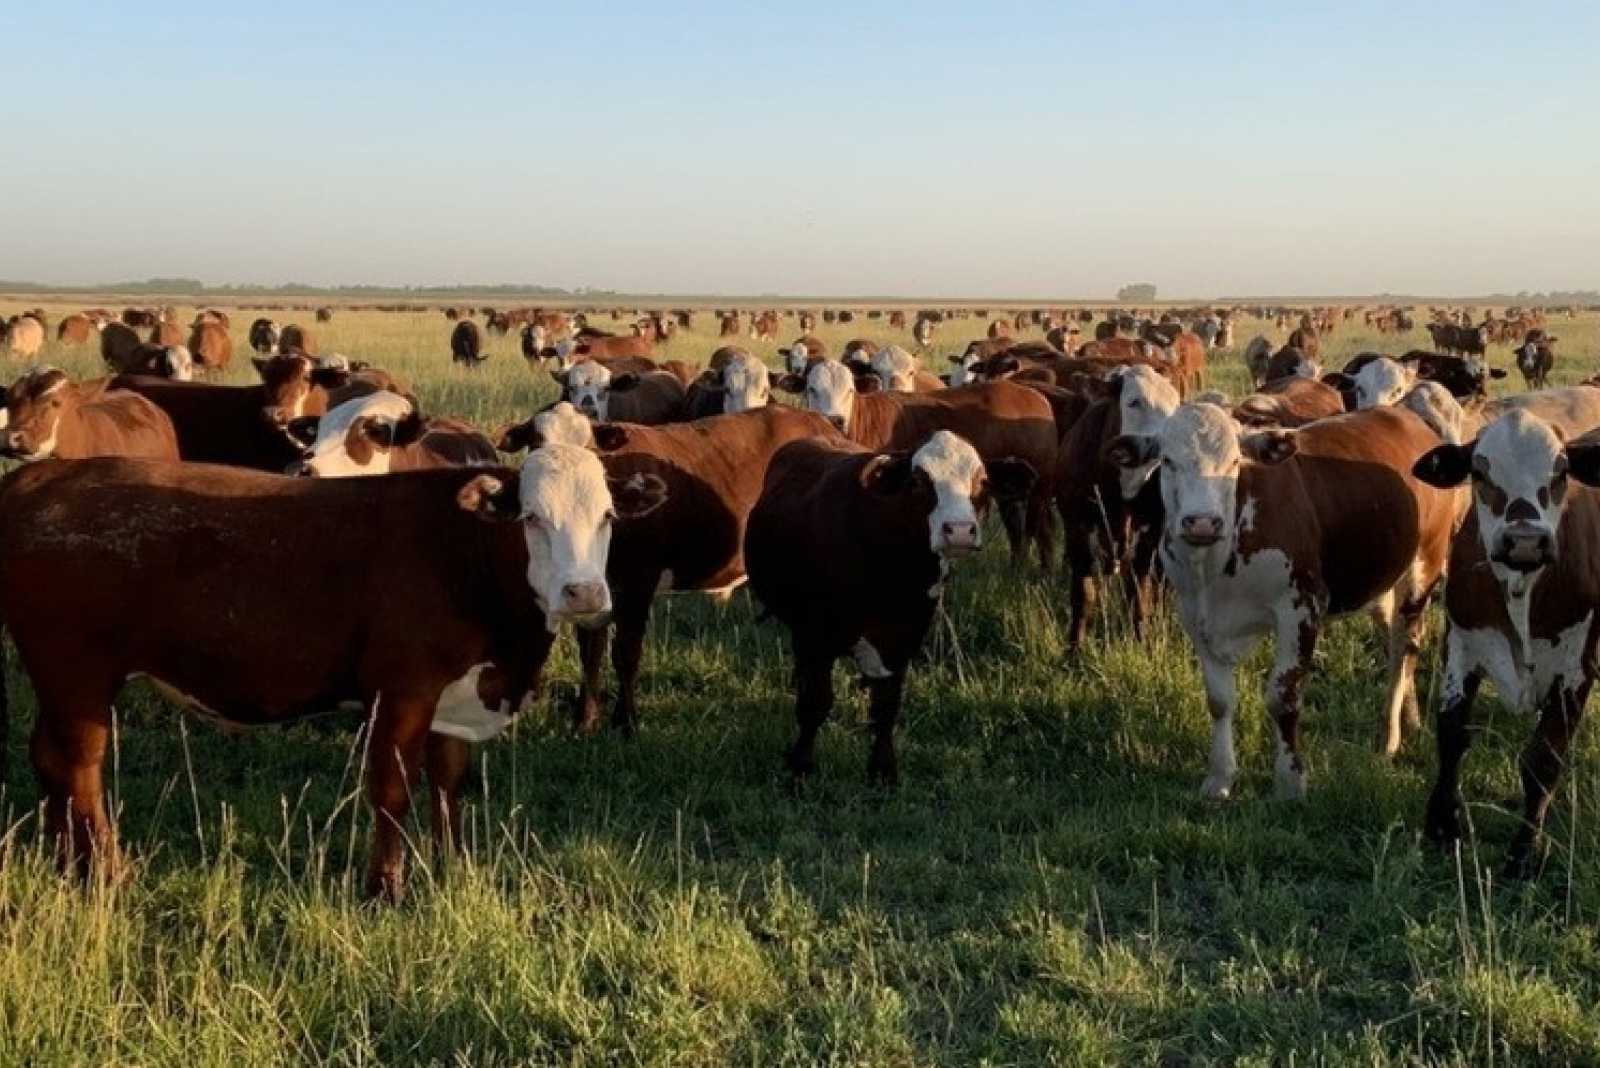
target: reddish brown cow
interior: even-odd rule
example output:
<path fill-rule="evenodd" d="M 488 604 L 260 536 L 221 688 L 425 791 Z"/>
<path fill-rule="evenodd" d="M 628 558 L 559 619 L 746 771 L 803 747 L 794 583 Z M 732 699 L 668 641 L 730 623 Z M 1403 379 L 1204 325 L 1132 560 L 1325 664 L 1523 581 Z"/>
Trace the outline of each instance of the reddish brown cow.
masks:
<path fill-rule="evenodd" d="M 288 324 L 281 329 L 278 339 L 278 352 L 285 354 L 301 354 L 309 356 L 317 356 L 319 351 L 317 339 L 311 331 L 296 324 Z"/>
<path fill-rule="evenodd" d="M 195 324 L 188 339 L 188 347 L 194 359 L 199 365 L 212 370 L 224 370 L 231 361 L 232 342 L 227 329 L 218 322 L 203 321 Z"/>
<path fill-rule="evenodd" d="M 1245 426 L 1291 428 L 1344 413 L 1347 407 L 1340 390 L 1319 380 L 1296 376 L 1271 380 L 1258 391 L 1240 401 L 1232 414 Z"/>
<path fill-rule="evenodd" d="M 81 312 L 65 316 L 58 325 L 57 340 L 65 344 L 76 345 L 86 344 L 97 331 L 97 322 Z"/>
<path fill-rule="evenodd" d="M 77 384 L 56 368 L 40 368 L 20 378 L 8 388 L 0 390 L 0 455 L 29 462 L 53 458 L 76 460 L 99 456 L 118 456 L 176 461 L 180 456 L 173 425 L 161 410 L 138 394 L 107 390 L 105 379 Z"/>

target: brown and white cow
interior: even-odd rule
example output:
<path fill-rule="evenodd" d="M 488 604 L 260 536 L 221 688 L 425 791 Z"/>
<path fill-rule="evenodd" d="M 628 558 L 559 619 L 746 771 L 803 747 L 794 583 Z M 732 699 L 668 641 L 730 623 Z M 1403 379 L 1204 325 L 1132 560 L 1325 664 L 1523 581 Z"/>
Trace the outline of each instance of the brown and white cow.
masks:
<path fill-rule="evenodd" d="M 1342 414 L 1348 409 L 1340 390 L 1319 380 L 1296 376 L 1290 376 L 1267 382 L 1256 392 L 1242 399 L 1234 409 L 1234 415 L 1244 426 L 1294 428 L 1321 419 Z"/>
<path fill-rule="evenodd" d="M 593 359 L 576 362 L 569 369 L 553 374 L 562 391 L 562 399 L 570 402 L 582 413 L 599 422 L 622 422 L 655 425 L 676 421 L 682 418 L 685 401 L 684 385 L 678 376 L 664 370 L 615 373 L 606 363 Z"/>
<path fill-rule="evenodd" d="M 384 391 L 352 399 L 329 409 L 325 415 L 303 416 L 290 421 L 287 432 L 306 447 L 302 460 L 288 469 L 291 474 L 318 477 L 343 477 L 373 475 L 448 466 L 489 466 L 499 462 L 494 443 L 472 426 L 453 419 L 429 419 L 422 416 L 411 398 Z"/>
<path fill-rule="evenodd" d="M 1417 461 L 1416 476 L 1440 488 L 1471 484 L 1471 508 L 1453 543 L 1445 601 L 1448 623 L 1438 719 L 1439 772 L 1427 806 L 1425 830 L 1433 840 L 1449 844 L 1462 836 L 1459 768 L 1471 740 L 1470 713 L 1482 681 L 1487 677 L 1509 705 L 1538 714 L 1536 726 L 1519 762 L 1524 795 L 1522 821 L 1510 848 L 1506 873 L 1516 878 L 1535 874 L 1542 861 L 1544 821 L 1595 676 L 1597 639 L 1600 635 L 1600 493 L 1600 441 L 1592 435 L 1567 443 L 1558 428 L 1519 408 L 1486 425 L 1474 441 L 1440 446 Z"/>
<path fill-rule="evenodd" d="M 714 353 L 707 370 L 690 386 L 684 400 L 684 417 L 691 420 L 718 414 L 735 414 L 768 404 L 775 375 L 763 362 L 746 350 L 729 347 Z"/>
<path fill-rule="evenodd" d="M 871 691 L 872 748 L 868 763 L 868 780 L 892 785 L 899 778 L 894 738 L 908 666 L 921 647 L 940 602 L 950 562 L 980 549 L 982 517 L 989 500 L 990 482 L 1016 481 L 1009 494 L 1025 495 L 1034 473 L 1023 464 L 1001 461 L 986 467 L 975 448 L 950 431 L 937 431 L 911 449 L 886 454 L 838 440 L 811 439 L 788 444 L 773 457 L 743 542 L 753 593 L 767 611 L 791 630 L 799 736 L 787 755 L 787 767 L 797 779 L 815 771 L 815 739 L 833 705 L 832 669 L 838 657 L 851 655 Z"/>
<path fill-rule="evenodd" d="M 0 456 L 31 462 L 52 458 L 75 460 L 103 455 L 177 461 L 180 455 L 173 424 L 159 408 L 138 394 L 106 389 L 105 379 L 76 384 L 60 369 L 46 367 L 33 370 L 0 391 Z"/>
<path fill-rule="evenodd" d="M 0 484 L 0 611 L 33 684 L 39 707 L 30 751 L 46 805 L 46 832 L 59 841 L 65 867 L 116 869 L 116 839 L 104 804 L 101 767 L 109 740 L 111 704 L 130 676 L 143 675 L 217 719 L 243 725 L 282 723 L 356 700 L 368 710 L 368 795 L 378 819 L 367 874 L 368 892 L 398 898 L 402 888 L 405 820 L 424 759 L 433 783 L 435 833 L 445 840 L 456 829 L 456 792 L 467 761 L 429 745 L 430 727 L 480 739 L 502 730 L 536 686 L 557 623 L 602 619 L 612 604 L 604 576 L 614 524 L 660 504 L 660 487 L 609 487 L 599 461 L 586 449 L 551 444 L 530 455 L 519 471 L 433 470 L 376 479 L 289 479 L 211 466 L 105 459 L 29 465 Z M 287 633 L 302 639 L 285 645 L 272 641 Z"/>
<path fill-rule="evenodd" d="M 279 351 L 280 329 L 273 320 L 266 318 L 257 318 L 251 325 L 248 336 L 248 341 L 252 349 L 262 355 L 274 354 Z"/>
<path fill-rule="evenodd" d="M 1549 383 L 1549 376 L 1555 364 L 1554 346 L 1559 338 L 1545 334 L 1541 329 L 1529 332 L 1513 350 L 1516 366 L 1521 373 L 1529 390 L 1545 389 Z"/>
<path fill-rule="evenodd" d="M 857 360 L 851 369 L 874 375 L 883 390 L 894 392 L 928 392 L 944 388 L 945 383 L 921 369 L 918 361 L 911 353 L 897 345 L 886 345 L 871 353 L 865 362 Z"/>
<path fill-rule="evenodd" d="M 1426 603 L 1443 572 L 1455 509 L 1452 496 L 1417 481 L 1410 471 L 1417 458 L 1439 443 L 1436 435 L 1412 412 L 1385 407 L 1326 419 L 1297 430 L 1243 431 L 1224 410 L 1206 403 L 1180 407 L 1155 436 L 1124 436 L 1111 446 L 1111 456 L 1125 467 L 1158 461 L 1164 514 L 1160 553 L 1166 576 L 1177 591 L 1182 622 L 1200 661 L 1213 722 L 1210 768 L 1203 795 L 1221 800 L 1231 795 L 1237 766 L 1233 743 L 1237 665 L 1266 633 L 1274 635 L 1275 659 L 1265 698 L 1277 732 L 1276 772 L 1280 796 L 1302 797 L 1306 778 L 1298 740 L 1301 695 L 1322 626 L 1331 617 L 1372 607 L 1388 626 L 1389 689 L 1381 750 L 1392 755 L 1400 745 L 1403 722 L 1417 722 L 1414 674 Z"/>
<path fill-rule="evenodd" d="M 232 357 L 232 342 L 226 327 L 219 322 L 204 320 L 196 323 L 189 336 L 187 346 L 196 363 L 205 368 L 213 370 L 226 369 Z"/>

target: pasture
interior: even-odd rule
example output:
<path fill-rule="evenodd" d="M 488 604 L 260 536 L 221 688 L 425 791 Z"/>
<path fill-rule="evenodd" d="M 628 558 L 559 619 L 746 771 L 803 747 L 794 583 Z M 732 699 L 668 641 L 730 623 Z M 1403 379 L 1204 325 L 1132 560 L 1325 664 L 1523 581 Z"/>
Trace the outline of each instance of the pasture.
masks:
<path fill-rule="evenodd" d="M 1452 854 L 1418 840 L 1434 763 L 1432 722 L 1440 621 L 1435 607 L 1421 671 L 1425 725 L 1391 764 L 1373 754 L 1383 695 L 1382 645 L 1365 615 L 1334 624 L 1320 648 L 1302 723 L 1311 794 L 1302 804 L 1271 800 L 1271 735 L 1262 714 L 1263 649 L 1241 677 L 1239 798 L 1220 806 L 1199 799 L 1210 725 L 1195 659 L 1167 604 L 1137 643 L 1116 595 L 1105 598 L 1081 655 L 1065 653 L 1065 584 L 1013 565 L 993 519 L 983 554 L 956 566 L 941 617 L 911 678 L 900 737 L 901 785 L 891 792 L 865 786 L 864 700 L 839 668 L 841 702 L 819 745 L 820 773 L 794 794 L 780 760 L 794 730 L 786 633 L 740 593 L 724 606 L 688 594 L 658 599 L 646 647 L 638 738 L 573 736 L 569 718 L 578 669 L 571 639 L 559 641 L 540 705 L 476 757 L 465 857 L 445 868 L 433 863 L 420 803 L 410 897 L 396 909 L 362 902 L 360 860 L 372 818 L 361 800 L 359 715 L 235 735 L 187 717 L 137 683 L 122 694 L 108 776 L 130 874 L 87 892 L 58 877 L 41 836 L 25 742 L 34 716 L 29 685 L 7 650 L 13 717 L 0 856 L 0 1062 L 23 1064 L 1271 1064 L 1600 1063 L 1600 759 L 1593 729 L 1582 730 L 1549 827 L 1552 855 L 1539 882 L 1503 885 L 1496 874 L 1516 821 L 1501 803 L 1519 792 L 1515 760 L 1529 723 L 1488 698 L 1463 780 L 1474 835 Z M 323 348 L 409 376 L 426 413 L 459 416 L 492 430 L 550 401 L 556 387 L 519 357 L 516 334 L 487 338 L 488 364 L 471 372 L 452 366 L 444 315 L 341 310 L 323 325 L 308 312 L 271 314 L 313 327 Z M 1554 385 L 1594 374 L 1600 316 L 1551 320 L 1560 341 Z M 1428 347 L 1422 312 L 1410 337 L 1380 337 L 1348 322 L 1323 343 L 1327 367 L 1358 351 Z M 97 346 L 63 347 L 52 327 L 79 303 L 44 304 L 52 326 L 42 359 L 82 378 L 101 373 Z M 1210 368 L 1210 387 L 1246 393 L 1241 347 L 1270 324 L 1246 318 Z M 706 311 L 659 352 L 700 365 L 719 341 Z M 910 346 L 909 332 L 860 318 L 817 331 L 835 350 L 856 335 Z M 933 371 L 985 325 L 965 318 L 935 333 Z M 233 311 L 233 382 L 250 382 L 249 311 Z M 769 360 L 800 331 L 786 318 L 777 343 L 739 342 Z M 1515 371 L 1495 391 L 1521 390 Z"/>

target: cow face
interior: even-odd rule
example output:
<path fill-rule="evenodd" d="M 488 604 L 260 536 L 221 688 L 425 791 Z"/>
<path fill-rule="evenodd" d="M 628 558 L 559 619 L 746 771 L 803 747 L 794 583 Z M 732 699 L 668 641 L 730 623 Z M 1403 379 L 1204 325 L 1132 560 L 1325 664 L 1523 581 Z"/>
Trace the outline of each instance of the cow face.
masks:
<path fill-rule="evenodd" d="M 323 417 L 311 416 L 291 420 L 288 425 L 289 434 L 307 445 L 301 461 L 292 467 L 289 473 L 317 477 L 344 477 L 387 474 L 391 470 L 393 449 L 416 443 L 426 427 L 409 400 L 392 393 L 380 392 L 345 402 Z"/>
<path fill-rule="evenodd" d="M 535 450 L 524 460 L 515 494 L 494 475 L 480 475 L 464 485 L 458 496 L 459 506 L 484 518 L 519 522 L 528 554 L 527 581 L 552 630 L 561 622 L 591 624 L 604 621 L 611 611 L 611 594 L 605 577 L 613 523 L 642 517 L 660 506 L 666 500 L 666 487 L 659 477 L 640 475 L 624 480 L 608 480 L 598 457 L 587 449 L 553 442 Z"/>
<path fill-rule="evenodd" d="M 889 391 L 914 392 L 917 367 L 915 357 L 899 346 L 889 345 L 870 355 L 870 372 L 878 379 L 882 389 Z"/>
<path fill-rule="evenodd" d="M 1529 592 L 1540 569 L 1555 560 L 1558 551 L 1557 534 L 1566 502 L 1569 468 L 1579 466 L 1573 474 L 1588 485 L 1600 474 L 1600 455 L 1588 447 L 1577 451 L 1583 462 L 1573 466 L 1558 428 L 1519 408 L 1487 425 L 1473 443 L 1440 445 L 1420 458 L 1412 470 L 1417 479 L 1440 488 L 1451 488 L 1471 479 L 1473 507 L 1482 544 L 1497 580 L 1511 597 L 1520 598 Z"/>
<path fill-rule="evenodd" d="M 1388 357 L 1380 357 L 1362 366 L 1353 377 L 1354 409 L 1361 410 L 1396 404 L 1405 394 L 1413 381 L 1413 374 L 1406 368 Z"/>
<path fill-rule="evenodd" d="M 185 346 L 173 346 L 165 349 L 156 362 L 156 372 L 162 376 L 177 381 L 192 381 L 194 376 L 194 362 L 190 352 Z"/>
<path fill-rule="evenodd" d="M 252 360 L 264 387 L 263 409 L 268 420 L 280 424 L 286 424 L 305 415 L 307 403 L 311 395 L 315 365 L 309 357 L 301 355 L 258 357 Z"/>
<path fill-rule="evenodd" d="M 750 354 L 741 352 L 734 355 L 724 367 L 722 373 L 723 409 L 725 413 L 733 414 L 766 406 L 769 400 L 771 385 L 770 374 L 766 366 Z"/>
<path fill-rule="evenodd" d="M 907 496 L 926 507 L 930 552 L 945 559 L 976 552 L 981 546 L 980 518 L 987 504 L 988 490 L 984 465 L 973 446 L 949 431 L 938 431 L 911 455 L 881 455 L 873 458 L 861 472 L 861 482 L 866 489 L 882 496 Z"/>
<path fill-rule="evenodd" d="M 849 424 L 856 400 L 857 392 L 854 375 L 841 363 L 834 361 L 820 361 L 812 367 L 805 379 L 805 386 L 802 400 L 805 407 L 822 415 L 841 431 L 845 431 Z"/>
<path fill-rule="evenodd" d="M 963 353 L 950 356 L 949 360 L 953 367 L 948 379 L 948 384 L 953 387 L 960 386 L 976 382 L 980 380 L 975 371 L 980 363 L 979 356 L 973 348 L 969 348 Z"/>
<path fill-rule="evenodd" d="M 46 459 L 54 454 L 59 438 L 62 416 L 73 393 L 71 381 L 59 369 L 44 367 L 32 371 L 15 382 L 4 394 L 4 422 L 0 426 L 0 453 L 9 458 L 30 462 Z"/>
<path fill-rule="evenodd" d="M 804 375 L 810 362 L 810 351 L 805 345 L 798 341 L 783 353 L 785 370 L 789 373 L 799 375 Z"/>
<path fill-rule="evenodd" d="M 1177 391 L 1167 379 L 1150 367 L 1141 365 L 1118 371 L 1113 377 L 1122 434 L 1155 438 L 1181 402 Z M 1120 467 L 1119 481 L 1123 499 L 1131 501 L 1136 497 L 1156 467 L 1156 462 L 1152 460 L 1145 463 Z"/>
<path fill-rule="evenodd" d="M 579 412 L 592 419 L 603 422 L 607 420 L 612 377 L 608 367 L 593 361 L 583 361 L 569 368 L 564 375 L 563 397 L 574 405 Z"/>

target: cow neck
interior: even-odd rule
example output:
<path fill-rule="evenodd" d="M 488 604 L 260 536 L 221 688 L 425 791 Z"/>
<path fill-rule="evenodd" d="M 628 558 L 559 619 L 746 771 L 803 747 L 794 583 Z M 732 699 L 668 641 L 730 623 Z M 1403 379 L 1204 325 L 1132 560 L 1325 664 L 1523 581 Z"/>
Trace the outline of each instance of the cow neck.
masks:
<path fill-rule="evenodd" d="M 884 392 L 857 394 L 848 426 L 847 437 L 852 441 L 869 449 L 878 450 L 887 447 L 894 435 L 895 423 L 900 411 L 900 406 L 896 398 Z"/>

